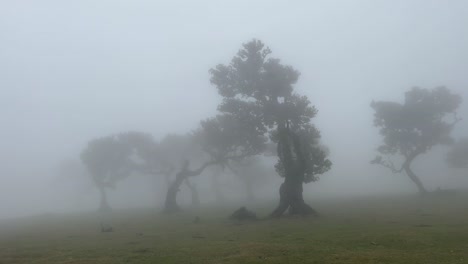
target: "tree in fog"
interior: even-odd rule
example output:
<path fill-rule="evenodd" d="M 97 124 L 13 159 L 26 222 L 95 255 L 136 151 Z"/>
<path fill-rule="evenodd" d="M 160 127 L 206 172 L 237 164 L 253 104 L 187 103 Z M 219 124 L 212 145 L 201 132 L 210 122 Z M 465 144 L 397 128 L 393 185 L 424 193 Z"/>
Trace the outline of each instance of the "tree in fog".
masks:
<path fill-rule="evenodd" d="M 454 168 L 468 169 L 468 138 L 465 138 L 455 143 L 450 150 L 447 155 L 447 161 L 450 166 Z"/>
<path fill-rule="evenodd" d="M 199 197 L 195 183 L 189 182 L 189 178 L 200 175 L 207 167 L 216 163 L 212 161 L 207 161 L 208 158 L 201 148 L 200 142 L 197 139 L 196 133 L 190 133 L 186 135 L 177 135 L 173 134 L 165 137 L 161 142 L 161 148 L 164 152 L 166 161 L 170 162 L 174 168 L 175 175 L 169 183 L 164 203 L 164 211 L 170 213 L 180 211 L 180 207 L 177 203 L 177 195 L 183 183 L 190 190 L 192 198 L 192 206 L 197 206 L 199 202 Z M 196 169 L 191 169 L 192 164 L 198 165 Z"/>
<path fill-rule="evenodd" d="M 371 106 L 374 110 L 374 125 L 380 129 L 380 133 L 383 138 L 383 144 L 377 148 L 379 155 L 371 163 L 381 165 L 388 168 L 394 173 L 400 173 L 404 171 L 409 178 L 414 182 L 420 193 L 425 194 L 427 191 L 419 178 L 412 170 L 411 166 L 413 161 L 420 155 L 429 152 L 433 146 L 440 144 L 447 144 L 452 141 L 450 134 L 455 124 L 460 120 L 456 115 L 456 111 L 462 101 L 460 96 L 453 93 L 445 87 L 440 87 L 433 89 L 425 89 L 416 87 L 405 93 L 405 99 L 403 103 L 384 101 L 372 102 Z M 403 159 L 401 167 L 396 166 L 392 160 L 393 156 L 399 156 Z"/>
<path fill-rule="evenodd" d="M 217 184 L 217 178 L 221 173 L 225 173 L 227 168 L 233 168 L 228 164 L 244 164 L 249 160 L 257 155 L 262 154 L 265 148 L 266 138 L 263 132 L 258 130 L 254 122 L 247 122 L 249 120 L 241 119 L 237 116 L 230 114 L 219 115 L 214 118 L 208 119 L 201 122 L 202 129 L 199 135 L 199 139 L 205 152 L 214 160 L 218 160 L 214 172 L 219 174 L 213 176 L 214 184 Z M 215 188 L 215 196 L 221 197 L 221 190 Z M 220 187 L 215 185 L 215 187 Z"/>
<path fill-rule="evenodd" d="M 123 142 L 116 136 L 108 136 L 101 138 L 91 140 L 83 151 L 81 155 L 82 162 L 86 165 L 88 171 L 92 178 L 95 185 L 99 191 L 100 195 L 100 211 L 109 211 L 111 208 L 107 200 L 106 189 L 115 189 L 116 182 L 127 177 L 131 174 L 131 158 L 132 150 L 129 145 Z"/>
<path fill-rule="evenodd" d="M 132 170 L 141 174 L 151 175 L 153 177 L 157 179 L 159 178 L 164 180 L 167 186 L 169 186 L 171 177 L 174 174 L 177 163 L 174 158 L 174 149 L 177 149 L 171 141 L 171 136 L 167 136 L 160 142 L 155 141 L 152 135 L 147 133 L 132 131 L 119 134 L 119 139 L 130 147 L 134 151 L 132 156 L 134 159 L 132 165 Z"/>
<path fill-rule="evenodd" d="M 180 210 L 176 201 L 178 189 L 185 180 L 187 187 L 192 190 L 192 199 L 198 199 L 194 192 L 194 187 L 193 183 L 188 182 L 189 178 L 199 175 L 209 166 L 216 165 L 222 166 L 230 160 L 239 160 L 262 152 L 265 140 L 263 136 L 259 133 L 248 123 L 243 122 L 237 116 L 231 115 L 218 115 L 216 117 L 201 121 L 201 128 L 197 130 L 193 133 L 193 141 L 197 143 L 203 153 L 198 153 L 196 157 L 206 157 L 204 163 L 194 170 L 190 169 L 190 164 L 189 160 L 185 160 L 181 168 L 168 190 L 166 198 L 165 208 L 167 212 L 171 212 Z"/>
<path fill-rule="evenodd" d="M 203 153 L 198 143 L 194 138 L 193 132 L 185 135 L 171 134 L 164 137 L 158 144 L 158 152 L 157 163 L 160 170 L 165 172 L 164 173 L 167 185 L 167 191 L 165 195 L 164 206 L 165 212 L 174 212 L 180 210 L 179 206 L 177 204 L 177 194 L 184 182 L 190 191 L 192 196 L 192 205 L 195 206 L 199 204 L 199 196 L 195 184 L 188 182 L 188 177 L 182 177 L 189 174 L 193 176 L 198 175 L 207 167 L 202 165 L 199 169 L 192 171 L 190 169 L 190 163 L 199 163 L 204 161 Z"/>
<path fill-rule="evenodd" d="M 278 207 L 272 212 L 271 216 L 281 216 L 289 207 L 289 212 L 293 214 L 315 214 L 314 210 L 303 201 L 303 184 L 318 180 L 318 175 L 322 174 L 330 169 L 331 163 L 327 158 L 327 154 L 318 144 L 320 133 L 310 121 L 318 112 L 310 103 L 307 97 L 297 94 L 294 90 L 293 86 L 299 78 L 299 72 L 289 66 L 281 64 L 279 59 L 269 58 L 271 52 L 260 40 L 253 40 L 244 44 L 228 65 L 218 65 L 210 70 L 211 76 L 211 83 L 216 86 L 219 93 L 223 98 L 223 102 L 219 106 L 218 110 L 222 113 L 231 115 L 254 128 L 256 133 L 270 134 L 270 140 L 277 144 L 278 161 L 275 167 L 277 171 L 285 180 L 280 188 L 280 201 Z"/>

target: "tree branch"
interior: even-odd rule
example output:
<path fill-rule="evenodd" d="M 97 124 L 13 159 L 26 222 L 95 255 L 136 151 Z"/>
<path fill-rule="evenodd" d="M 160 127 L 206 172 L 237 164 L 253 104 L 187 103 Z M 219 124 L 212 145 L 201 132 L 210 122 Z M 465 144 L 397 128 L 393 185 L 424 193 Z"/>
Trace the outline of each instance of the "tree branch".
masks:
<path fill-rule="evenodd" d="M 393 162 L 391 161 L 387 161 L 383 160 L 381 156 L 377 156 L 377 157 L 369 163 L 374 164 L 380 165 L 389 169 L 393 172 L 391 173 L 397 174 L 402 172 L 404 168 L 403 164 L 400 169 L 397 169 Z"/>

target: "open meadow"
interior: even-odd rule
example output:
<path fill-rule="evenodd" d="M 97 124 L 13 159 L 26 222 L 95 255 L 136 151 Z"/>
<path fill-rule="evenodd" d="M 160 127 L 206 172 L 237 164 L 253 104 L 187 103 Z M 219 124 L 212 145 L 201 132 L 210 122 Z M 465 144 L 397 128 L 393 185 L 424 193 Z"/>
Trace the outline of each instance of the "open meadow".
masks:
<path fill-rule="evenodd" d="M 314 263 L 360 263 L 457 264 L 468 263 L 468 194 L 439 194 L 422 198 L 418 196 L 368 197 L 316 201 L 312 203 L 321 214 L 319 218 L 294 216 L 277 219 L 262 219 L 252 222 L 229 221 L 228 216 L 237 207 L 228 205 L 221 208 L 203 208 L 170 215 L 163 214 L 155 210 L 134 209 L 105 213 L 88 213 L 64 215 L 52 214 L 2 221 L 0 225 L 0 264 L 33 263 L 39 264 L 68 263 L 113 263 Z M 267 215 L 273 204 L 266 204 L 252 208 L 260 216 Z M 100 229 L 101 221 L 111 225 L 115 231 L 103 233 Z M 199 221 L 194 221 L 198 215 Z"/>

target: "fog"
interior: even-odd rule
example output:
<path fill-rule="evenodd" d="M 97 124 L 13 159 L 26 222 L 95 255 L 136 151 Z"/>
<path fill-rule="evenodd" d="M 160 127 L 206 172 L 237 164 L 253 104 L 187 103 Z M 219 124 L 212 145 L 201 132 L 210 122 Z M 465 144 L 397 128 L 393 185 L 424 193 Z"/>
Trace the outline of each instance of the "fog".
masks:
<path fill-rule="evenodd" d="M 81 210 L 95 210 L 98 196 L 91 179 L 82 175 L 58 176 L 58 165 L 65 160 L 79 160 L 81 152 L 90 139 L 127 131 L 141 131 L 151 133 L 157 141 L 169 133 L 186 133 L 198 128 L 200 120 L 216 115 L 221 98 L 210 81 L 209 69 L 220 63 L 227 64 L 244 43 L 254 38 L 262 40 L 273 51 L 272 56 L 302 72 L 295 89 L 308 97 L 319 112 L 313 122 L 321 132 L 321 142 L 329 148 L 332 170 L 320 176 L 320 181 L 304 185 L 304 194 L 307 199 L 364 195 L 412 193 L 417 190 L 404 174 L 393 174 L 384 168 L 370 165 L 382 140 L 373 122 L 372 100 L 403 102 L 405 92 L 413 86 L 428 88 L 445 86 L 465 99 L 458 111 L 460 117 L 468 120 L 468 2 L 460 0 L 444 1 L 419 0 L 379 1 L 371 0 L 349 1 L 139 1 L 93 1 L 0 1 L 0 120 L 2 125 L 0 145 L 0 219 L 39 213 Z M 109 199 L 114 207 L 152 207 L 161 205 L 166 191 L 162 180 L 143 176 L 130 178 L 118 183 L 116 190 L 109 192 Z M 419 157 L 413 166 L 429 190 L 437 188 L 468 188 L 466 172 L 450 169 L 445 163 L 446 146 L 440 146 Z M 259 198 L 278 200 L 278 188 L 282 180 L 274 171 L 271 161 L 271 178 L 259 191 Z M 208 172 L 192 180 L 200 190 L 202 202 L 214 201 L 213 196 L 207 194 L 212 185 Z M 451 134 L 456 138 L 466 137 L 468 133 L 467 121 L 460 121 Z M 229 189 L 242 184 L 225 174 L 220 181 Z M 187 204 L 190 198 L 182 190 L 180 202 Z M 233 192 L 226 195 L 241 204 L 242 200 Z"/>

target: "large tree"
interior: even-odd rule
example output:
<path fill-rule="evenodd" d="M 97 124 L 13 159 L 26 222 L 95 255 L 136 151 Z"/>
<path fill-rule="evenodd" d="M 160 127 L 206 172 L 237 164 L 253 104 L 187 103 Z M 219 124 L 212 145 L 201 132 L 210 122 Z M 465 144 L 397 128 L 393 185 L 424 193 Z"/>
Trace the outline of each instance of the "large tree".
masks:
<path fill-rule="evenodd" d="M 86 166 L 92 178 L 95 185 L 99 191 L 100 195 L 100 202 L 99 211 L 109 211 L 111 208 L 107 200 L 106 189 L 115 189 L 116 182 L 129 176 L 132 170 L 131 159 L 132 149 L 126 144 L 120 140 L 118 136 L 114 135 L 91 140 L 81 154 L 81 160 Z"/>
<path fill-rule="evenodd" d="M 319 132 L 311 123 L 311 119 L 316 115 L 317 111 L 310 103 L 307 97 L 296 93 L 293 86 L 299 78 L 299 72 L 289 66 L 281 64 L 279 59 L 270 58 L 271 51 L 260 40 L 253 40 L 244 44 L 228 65 L 218 65 L 210 70 L 211 76 L 211 83 L 215 85 L 223 99 L 218 109 L 221 113 L 235 116 L 241 123 L 248 124 L 257 133 L 270 134 L 270 140 L 277 144 L 278 161 L 276 165 L 277 172 L 285 179 L 280 188 L 280 203 L 270 216 L 281 216 L 289 207 L 289 212 L 293 214 L 315 214 L 314 210 L 304 202 L 302 194 L 303 190 L 303 183 L 317 180 L 319 175 L 330 169 L 331 163 L 326 157 L 326 152 L 319 147 L 318 142 L 320 136 Z"/>
<path fill-rule="evenodd" d="M 383 144 L 377 148 L 379 154 L 371 163 L 381 165 L 388 168 L 394 173 L 398 173 L 405 172 L 408 177 L 412 180 L 422 194 L 426 193 L 427 191 L 420 179 L 413 171 L 411 167 L 414 160 L 419 156 L 427 152 L 436 145 L 441 144 L 447 144 L 452 141 L 450 134 L 455 124 L 460 120 L 456 115 L 456 111 L 462 101 L 460 96 L 453 93 L 445 87 L 440 87 L 433 89 L 425 89 L 416 87 L 405 93 L 405 99 L 403 103 L 384 101 L 372 102 L 371 106 L 374 110 L 374 125 L 380 129 L 380 133 L 383 138 Z M 396 166 L 394 162 L 395 156 L 399 156 L 402 161 L 401 166 Z"/>
<path fill-rule="evenodd" d="M 450 166 L 454 168 L 467 169 L 468 169 L 468 138 L 464 138 L 455 143 L 450 150 L 447 155 L 447 161 L 449 165 Z"/>

